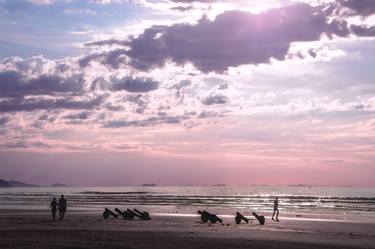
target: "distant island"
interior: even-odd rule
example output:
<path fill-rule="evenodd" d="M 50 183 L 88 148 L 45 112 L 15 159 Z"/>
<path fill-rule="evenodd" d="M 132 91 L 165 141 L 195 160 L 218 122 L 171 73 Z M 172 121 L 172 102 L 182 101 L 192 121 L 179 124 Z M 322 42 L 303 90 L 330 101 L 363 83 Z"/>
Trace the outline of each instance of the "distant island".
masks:
<path fill-rule="evenodd" d="M 7 180 L 0 179 L 0 188 L 4 188 L 21 187 L 42 187 L 41 185 L 31 184 L 19 181 L 13 180 L 5 181 Z M 66 185 L 61 183 L 55 183 L 49 186 L 47 187 L 66 187 Z"/>
<path fill-rule="evenodd" d="M 7 181 L 0 179 L 0 187 L 13 187 L 10 185 L 11 184 L 7 182 Z"/>
<path fill-rule="evenodd" d="M 32 184 L 26 183 L 20 181 L 12 180 L 8 181 L 0 179 L 0 187 L 39 187 L 39 185 Z"/>
<path fill-rule="evenodd" d="M 158 186 L 156 184 L 152 183 L 148 184 L 142 184 L 142 186 L 151 187 L 153 187 Z"/>

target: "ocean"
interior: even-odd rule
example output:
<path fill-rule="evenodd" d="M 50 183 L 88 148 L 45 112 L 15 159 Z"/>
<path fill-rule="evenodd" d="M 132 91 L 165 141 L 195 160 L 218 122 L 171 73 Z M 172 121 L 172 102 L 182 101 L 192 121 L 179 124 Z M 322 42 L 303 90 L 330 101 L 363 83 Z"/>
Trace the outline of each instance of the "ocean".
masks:
<path fill-rule="evenodd" d="M 190 186 L 186 187 L 52 187 L 18 188 L 0 188 L 0 209 L 7 210 L 30 210 L 30 212 L 49 212 L 49 204 L 53 197 L 58 198 L 63 193 L 68 201 L 68 210 L 72 212 L 100 212 L 106 207 L 123 209 L 136 207 L 154 214 L 196 214 L 197 210 L 205 209 L 220 214 L 230 215 L 238 211 L 248 214 L 253 211 L 266 215 L 272 214 L 274 198 L 278 195 L 280 216 L 302 218 L 333 219 L 342 220 L 375 221 L 375 188 L 339 187 L 270 187 L 266 186 L 234 187 L 226 187 L 222 186 L 214 187 L 197 187 Z"/>

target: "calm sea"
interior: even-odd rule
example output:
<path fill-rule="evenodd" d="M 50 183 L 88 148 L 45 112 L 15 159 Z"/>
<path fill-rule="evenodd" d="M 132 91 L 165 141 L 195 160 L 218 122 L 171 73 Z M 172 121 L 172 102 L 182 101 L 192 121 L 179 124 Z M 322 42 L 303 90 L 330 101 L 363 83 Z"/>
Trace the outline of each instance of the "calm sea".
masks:
<path fill-rule="evenodd" d="M 245 212 L 255 211 L 269 215 L 273 210 L 273 201 L 275 197 L 279 196 L 280 210 L 283 215 L 299 217 L 310 217 L 348 219 L 370 219 L 375 221 L 375 188 L 337 187 L 250 187 L 75 187 L 51 188 L 47 187 L 27 188 L 0 188 L 0 209 L 14 210 L 18 209 L 35 211 L 44 209 L 47 213 L 49 204 L 53 197 L 58 198 L 61 194 L 65 194 L 70 211 L 100 212 L 104 207 L 125 209 L 135 207 L 154 213 L 195 213 L 199 209 L 204 209 L 223 214 L 231 214 L 237 211 Z"/>

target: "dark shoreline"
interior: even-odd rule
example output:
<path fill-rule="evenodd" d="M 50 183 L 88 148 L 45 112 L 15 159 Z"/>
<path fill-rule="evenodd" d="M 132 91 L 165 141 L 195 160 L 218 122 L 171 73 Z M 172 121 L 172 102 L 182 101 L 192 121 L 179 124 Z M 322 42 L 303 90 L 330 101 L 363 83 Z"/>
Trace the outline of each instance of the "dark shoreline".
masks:
<path fill-rule="evenodd" d="M 356 246 L 348 246 L 307 242 L 287 242 L 283 241 L 239 238 L 226 238 L 199 236 L 194 236 L 194 231 L 188 234 L 180 233 L 151 232 L 149 231 L 144 232 L 130 231 L 122 232 L 108 230 L 104 231 L 96 230 L 77 230 L 73 231 L 67 230 L 18 230 L 16 231 L 1 231 L 0 248 L 27 248 L 50 249 L 58 248 L 59 249 L 70 249 L 74 248 L 79 249 L 90 248 L 103 249 L 105 248 L 110 249 L 121 248 L 126 249 L 135 248 L 150 248 L 157 249 L 180 248 L 199 249 L 203 248 L 224 249 L 242 248 L 263 249 L 313 249 L 317 248 L 336 249 L 346 249 L 361 248 Z"/>

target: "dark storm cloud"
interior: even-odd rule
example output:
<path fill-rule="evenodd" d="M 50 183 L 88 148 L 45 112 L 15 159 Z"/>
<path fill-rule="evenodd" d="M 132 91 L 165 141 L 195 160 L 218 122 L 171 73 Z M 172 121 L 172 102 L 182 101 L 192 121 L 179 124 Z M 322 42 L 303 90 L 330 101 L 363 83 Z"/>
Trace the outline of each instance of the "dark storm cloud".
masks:
<path fill-rule="evenodd" d="M 41 75 L 35 78 L 29 79 L 24 79 L 20 72 L 16 71 L 5 71 L 0 73 L 0 97 L 20 97 L 30 95 L 53 95 L 61 93 L 78 93 L 82 92 L 83 88 L 83 75 L 78 75 L 64 79 L 56 75 Z"/>
<path fill-rule="evenodd" d="M 102 103 L 104 98 L 103 95 L 95 98 L 89 99 L 84 98 L 79 100 L 75 100 L 74 98 L 68 97 L 61 99 L 55 99 L 33 98 L 12 98 L 8 99 L 0 100 L 0 112 L 5 112 L 28 111 L 40 110 L 63 109 L 69 109 L 73 110 L 88 109 L 88 110 L 93 109 L 98 106 Z"/>
<path fill-rule="evenodd" d="M 369 26 L 352 25 L 350 26 L 352 33 L 353 33 L 358 36 L 365 37 L 375 37 L 375 26 L 367 27 Z"/>
<path fill-rule="evenodd" d="M 123 90 L 134 93 L 141 92 L 149 92 L 158 89 L 160 83 L 149 78 L 145 78 L 135 77 L 136 78 L 130 77 L 126 77 L 122 79 L 121 79 L 114 83 L 113 82 L 112 89 L 115 91 L 119 91 Z"/>
<path fill-rule="evenodd" d="M 177 24 L 170 26 L 155 26 L 148 29 L 138 37 L 132 38 L 129 42 L 130 49 L 126 52 L 132 66 L 140 70 L 148 70 L 155 67 L 161 67 L 170 59 L 179 64 L 190 62 L 203 72 L 218 71 L 226 71 L 228 67 L 249 64 L 267 63 L 272 58 L 284 60 L 292 42 L 314 41 L 319 40 L 322 34 L 346 36 L 350 33 L 345 21 L 339 21 L 329 22 L 321 7 L 313 7 L 307 4 L 298 4 L 269 10 L 259 14 L 239 11 L 228 11 L 217 16 L 215 20 L 211 21 L 204 17 L 196 25 L 186 24 Z"/>
<path fill-rule="evenodd" d="M 81 67 L 88 66 L 91 61 L 97 61 L 117 70 L 123 63 L 142 71 L 163 67 L 167 61 L 172 61 L 180 65 L 190 62 L 202 72 L 224 72 L 230 67 L 249 64 L 269 63 L 272 58 L 279 60 L 285 60 L 290 47 L 293 42 L 300 42 L 319 41 L 323 34 L 331 38 L 335 36 L 346 37 L 352 34 L 360 36 L 373 36 L 373 27 L 356 26 L 351 29 L 345 18 L 336 18 L 339 9 L 351 9 L 361 15 L 371 13 L 374 0 L 366 9 L 362 3 L 355 4 L 351 1 L 339 1 L 341 2 L 318 6 L 312 6 L 304 3 L 300 3 L 268 10 L 258 14 L 240 11 L 228 11 L 220 14 L 212 21 L 204 17 L 196 24 L 177 24 L 170 26 L 156 25 L 147 29 L 140 35 L 124 41 L 114 39 L 87 43 L 95 46 L 108 45 L 123 45 L 125 49 L 117 49 L 110 51 L 88 55 L 80 61 Z M 182 0 L 174 2 L 188 3 L 193 1 Z"/>
<path fill-rule="evenodd" d="M 346 8 L 350 9 L 352 12 L 352 14 L 359 15 L 367 16 L 371 15 L 375 13 L 375 1 L 373 0 L 337 0 L 334 6 L 339 5 Z M 177 3 L 181 3 L 185 4 L 197 2 L 204 3 L 206 3 L 225 2 L 225 0 L 169 0 L 172 2 Z"/>
<path fill-rule="evenodd" d="M 106 53 L 107 54 L 103 57 L 105 61 L 101 62 L 106 65 L 110 65 L 113 69 L 117 69 L 119 68 L 121 64 L 125 64 L 126 63 L 125 50 L 123 49 L 116 49 L 118 50 L 113 50 Z"/>
<path fill-rule="evenodd" d="M 217 94 L 213 94 L 203 99 L 202 102 L 204 105 L 208 105 L 223 104 L 227 103 L 229 101 L 228 97 L 227 97 L 223 95 Z"/>
<path fill-rule="evenodd" d="M 373 0 L 338 0 L 337 2 L 343 7 L 347 8 L 350 10 L 350 14 L 354 15 L 369 16 L 373 14 L 375 14 L 375 1 Z"/>
<path fill-rule="evenodd" d="M 124 49 L 117 49 L 106 52 L 100 53 L 94 53 L 80 59 L 78 63 L 83 68 L 89 66 L 92 61 L 97 61 L 114 69 L 118 69 L 122 64 L 126 64 L 126 59 L 125 54 L 126 56 L 126 50 Z"/>
<path fill-rule="evenodd" d="M 89 65 L 91 61 L 95 61 L 101 58 L 106 55 L 103 53 L 93 53 L 95 54 L 91 54 L 84 57 L 79 60 L 78 63 L 80 67 L 85 67 L 89 66 Z"/>

